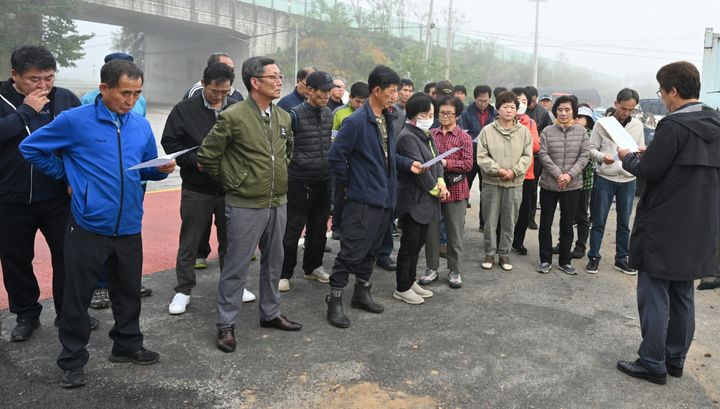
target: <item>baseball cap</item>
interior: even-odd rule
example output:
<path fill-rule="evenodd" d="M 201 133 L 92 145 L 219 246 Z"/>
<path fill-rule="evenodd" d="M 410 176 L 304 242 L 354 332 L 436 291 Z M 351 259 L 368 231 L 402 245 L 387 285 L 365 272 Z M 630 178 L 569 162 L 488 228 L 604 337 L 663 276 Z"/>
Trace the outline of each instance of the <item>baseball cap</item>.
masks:
<path fill-rule="evenodd" d="M 106 63 L 113 60 L 124 60 L 132 62 L 134 62 L 134 58 L 130 55 L 125 53 L 117 52 L 116 53 L 112 53 L 105 56 L 104 61 Z"/>
<path fill-rule="evenodd" d="M 436 95 L 439 97 L 447 95 L 451 95 L 450 96 L 454 95 L 454 87 L 451 82 L 447 81 L 441 81 L 436 84 L 435 91 Z"/>
<path fill-rule="evenodd" d="M 308 75 L 305 81 L 306 86 L 312 88 L 327 91 L 339 86 L 334 83 L 332 76 L 328 73 L 323 71 L 315 71 Z"/>
<path fill-rule="evenodd" d="M 552 101 L 553 99 L 551 95 L 546 93 L 539 96 L 538 100 L 544 100 L 546 99 Z"/>

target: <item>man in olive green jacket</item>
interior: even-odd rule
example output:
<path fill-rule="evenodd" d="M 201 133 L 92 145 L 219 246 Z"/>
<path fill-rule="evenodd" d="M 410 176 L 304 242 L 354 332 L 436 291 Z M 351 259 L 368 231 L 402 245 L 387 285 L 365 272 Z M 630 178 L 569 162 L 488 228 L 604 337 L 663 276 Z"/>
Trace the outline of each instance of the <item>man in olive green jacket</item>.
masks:
<path fill-rule="evenodd" d="M 280 296 L 278 286 L 283 259 L 283 239 L 286 223 L 287 185 L 287 166 L 291 157 L 293 139 L 289 114 L 271 103 L 280 95 L 283 77 L 274 61 L 265 57 L 252 57 L 242 64 L 242 78 L 249 92 L 249 98 L 233 105 L 221 113 L 216 124 L 205 139 L 198 153 L 198 160 L 202 171 L 219 180 L 226 193 L 227 251 L 218 286 L 217 348 L 225 352 L 234 352 L 236 345 L 234 328 L 239 311 L 249 263 L 258 243 L 261 251 L 259 305 L 261 326 L 290 331 L 300 330 L 302 325 L 287 319 L 280 311 Z"/>

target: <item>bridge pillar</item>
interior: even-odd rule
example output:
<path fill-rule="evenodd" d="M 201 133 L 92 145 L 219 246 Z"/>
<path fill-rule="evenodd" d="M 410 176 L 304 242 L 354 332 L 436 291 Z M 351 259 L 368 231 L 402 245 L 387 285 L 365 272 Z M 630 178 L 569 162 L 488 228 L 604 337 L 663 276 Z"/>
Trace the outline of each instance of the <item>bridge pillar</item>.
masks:
<path fill-rule="evenodd" d="M 236 81 L 234 85 L 245 95 L 246 93 L 240 77 L 240 67 L 244 59 L 248 58 L 249 54 L 247 40 L 234 39 L 228 36 L 208 35 L 170 35 L 147 33 L 145 37 L 144 76 L 144 93 L 149 103 L 174 105 L 181 100 L 185 92 L 195 83 L 201 79 L 209 55 L 215 52 L 227 52 L 235 62 L 236 68 Z"/>

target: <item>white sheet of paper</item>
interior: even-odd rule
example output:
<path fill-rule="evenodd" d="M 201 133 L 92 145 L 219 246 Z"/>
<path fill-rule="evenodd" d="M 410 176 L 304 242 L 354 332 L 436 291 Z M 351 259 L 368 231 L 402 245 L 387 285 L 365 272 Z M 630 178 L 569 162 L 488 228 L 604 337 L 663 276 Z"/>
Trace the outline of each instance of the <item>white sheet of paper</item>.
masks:
<path fill-rule="evenodd" d="M 167 164 L 176 158 L 183 154 L 198 148 L 200 147 L 198 146 L 191 148 L 187 149 L 153 159 L 133 166 L 127 169 L 126 171 L 137 170 L 145 168 L 149 168 L 162 166 Z"/>
<path fill-rule="evenodd" d="M 602 126 L 607 132 L 614 143 L 621 149 L 628 149 L 632 152 L 638 152 L 639 148 L 638 144 L 622 125 L 618 121 L 614 116 L 601 118 L 597 121 L 596 126 Z"/>
<path fill-rule="evenodd" d="M 452 154 L 461 149 L 460 147 L 454 147 L 432 159 L 429 161 L 421 165 L 423 167 L 429 167 L 445 158 L 446 157 Z"/>

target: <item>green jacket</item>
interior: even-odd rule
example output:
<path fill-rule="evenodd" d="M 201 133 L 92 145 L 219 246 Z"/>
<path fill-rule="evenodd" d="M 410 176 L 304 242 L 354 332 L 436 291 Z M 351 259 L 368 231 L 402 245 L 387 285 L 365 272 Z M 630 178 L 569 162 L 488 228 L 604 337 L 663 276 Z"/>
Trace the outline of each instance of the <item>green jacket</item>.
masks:
<path fill-rule="evenodd" d="M 198 153 L 198 162 L 203 166 L 203 171 L 220 182 L 226 193 L 226 204 L 233 207 L 256 208 L 277 207 L 287 203 L 288 178 L 287 167 L 292 155 L 293 139 L 290 114 L 273 104 L 270 118 L 261 112 L 253 99 L 249 97 L 243 101 L 234 104 L 220 114 L 213 128 L 203 141 Z"/>

